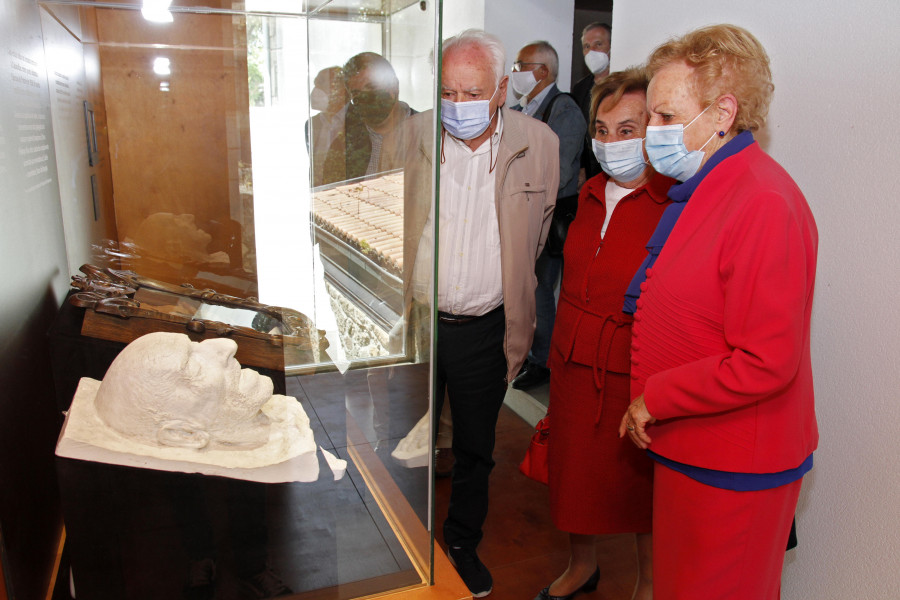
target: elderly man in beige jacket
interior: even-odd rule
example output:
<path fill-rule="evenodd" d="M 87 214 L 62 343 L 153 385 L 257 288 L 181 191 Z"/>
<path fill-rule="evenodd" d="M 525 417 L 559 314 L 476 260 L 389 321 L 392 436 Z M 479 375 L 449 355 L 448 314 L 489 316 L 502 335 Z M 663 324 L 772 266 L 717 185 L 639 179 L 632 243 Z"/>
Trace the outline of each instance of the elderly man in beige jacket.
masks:
<path fill-rule="evenodd" d="M 405 282 L 429 281 L 433 229 L 439 230 L 437 294 L 438 302 L 436 415 L 440 414 L 445 389 L 452 411 L 454 464 L 449 511 L 443 528 L 450 558 L 475 598 L 491 593 L 493 579 L 476 554 L 488 508 L 488 480 L 492 469 L 496 422 L 509 382 L 516 376 L 530 348 L 535 325 L 535 262 L 544 245 L 556 200 L 559 176 L 558 138 L 546 124 L 504 107 L 507 94 L 504 48 L 496 37 L 479 30 L 468 30 L 444 41 L 441 79 L 442 119 L 440 154 L 434 157 L 432 110 L 409 119 L 405 161 L 406 213 Z M 440 196 L 437 228 L 431 223 L 430 188 L 434 159 L 440 160 Z M 412 285 L 408 296 L 430 303 L 426 288 L 418 290 Z"/>

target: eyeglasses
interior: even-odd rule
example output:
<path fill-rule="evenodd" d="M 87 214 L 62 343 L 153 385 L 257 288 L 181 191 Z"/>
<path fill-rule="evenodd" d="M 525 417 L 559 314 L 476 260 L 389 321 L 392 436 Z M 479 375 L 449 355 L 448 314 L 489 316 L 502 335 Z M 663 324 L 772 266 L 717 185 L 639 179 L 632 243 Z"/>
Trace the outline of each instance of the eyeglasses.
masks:
<path fill-rule="evenodd" d="M 528 62 L 516 61 L 512 66 L 512 72 L 520 72 L 524 70 L 523 67 L 525 65 L 538 65 L 545 66 L 545 63 L 533 62 Z"/>

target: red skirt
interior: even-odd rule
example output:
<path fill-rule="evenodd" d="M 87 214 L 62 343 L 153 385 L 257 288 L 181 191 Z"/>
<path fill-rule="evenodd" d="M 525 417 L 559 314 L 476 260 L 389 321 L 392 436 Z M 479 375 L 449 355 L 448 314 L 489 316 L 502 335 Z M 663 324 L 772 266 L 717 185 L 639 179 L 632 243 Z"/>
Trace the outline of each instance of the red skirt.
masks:
<path fill-rule="evenodd" d="M 627 438 L 618 438 L 618 426 L 630 402 L 630 378 L 627 374 L 607 373 L 605 379 L 606 394 L 596 388 L 593 368 L 573 363 L 564 363 L 557 351 L 552 349 L 550 391 L 550 435 L 548 445 L 549 482 L 551 515 L 557 528 L 570 533 L 589 534 L 647 533 L 651 531 L 653 462 Z"/>
<path fill-rule="evenodd" d="M 653 554 L 653 600 L 777 600 L 780 596 L 780 584 L 785 551 L 801 485 L 801 480 L 772 489 L 740 492 L 708 486 L 657 463 L 655 473 L 655 500 Z"/>

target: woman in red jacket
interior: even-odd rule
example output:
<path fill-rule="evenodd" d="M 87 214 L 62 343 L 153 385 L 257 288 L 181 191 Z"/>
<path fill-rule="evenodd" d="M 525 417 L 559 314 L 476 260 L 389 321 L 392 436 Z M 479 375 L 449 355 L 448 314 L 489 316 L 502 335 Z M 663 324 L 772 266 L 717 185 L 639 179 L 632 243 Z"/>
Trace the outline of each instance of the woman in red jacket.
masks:
<path fill-rule="evenodd" d="M 539 594 L 536 600 L 565 598 L 596 588 L 599 576 L 596 552 L 596 534 L 637 533 L 640 580 L 634 597 L 648 600 L 653 592 L 650 584 L 652 463 L 643 453 L 616 436 L 619 421 L 630 400 L 629 360 L 631 316 L 623 313 L 623 299 L 628 284 L 646 254 L 645 246 L 667 204 L 666 191 L 675 182 L 654 172 L 646 161 L 642 141 L 647 123 L 646 100 L 647 75 L 642 69 L 613 73 L 593 89 L 591 109 L 594 152 L 605 172 L 589 180 L 580 191 L 577 215 L 568 232 L 564 253 L 565 265 L 550 355 L 551 379 L 550 384 L 552 441 L 549 445 L 549 481 L 552 517 L 557 528 L 570 533 L 571 555 L 567 571 Z"/>
<path fill-rule="evenodd" d="M 810 322 L 816 266 L 817 232 L 812 214 L 799 188 L 782 168 L 759 148 L 751 132 L 764 124 L 773 88 L 768 58 L 760 43 L 747 31 L 727 24 L 700 29 L 656 48 L 649 61 L 647 153 L 656 170 L 682 181 L 668 192 L 674 203 L 663 217 L 649 245 L 650 255 L 635 276 L 630 292 L 637 297 L 632 346 L 632 401 L 619 428 L 654 459 L 654 599 L 763 600 L 778 598 L 785 549 L 803 475 L 812 467 L 812 455 L 818 441 L 810 353 Z"/>

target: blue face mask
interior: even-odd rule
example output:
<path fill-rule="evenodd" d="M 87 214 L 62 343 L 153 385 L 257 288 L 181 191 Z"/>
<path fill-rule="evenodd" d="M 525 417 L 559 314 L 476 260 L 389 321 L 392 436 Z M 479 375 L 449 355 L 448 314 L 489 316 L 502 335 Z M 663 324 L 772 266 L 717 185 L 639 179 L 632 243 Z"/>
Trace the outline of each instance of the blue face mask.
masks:
<path fill-rule="evenodd" d="M 684 130 L 692 124 L 713 105 L 711 104 L 686 125 L 679 124 L 663 126 L 648 126 L 646 130 L 646 137 L 645 146 L 648 157 L 652 165 L 657 172 L 683 182 L 693 176 L 699 169 L 705 155 L 702 150 L 716 136 L 715 131 L 700 149 L 689 152 L 684 144 Z"/>
<path fill-rule="evenodd" d="M 453 136 L 462 140 L 471 140 L 482 134 L 489 126 L 494 115 L 490 113 L 490 103 L 500 87 L 497 87 L 489 100 L 483 100 L 463 102 L 456 102 L 445 99 L 441 99 L 441 120 L 446 130 Z"/>
<path fill-rule="evenodd" d="M 644 171 L 647 165 L 644 159 L 642 147 L 643 141 L 642 137 L 615 142 L 605 143 L 592 138 L 592 149 L 603 171 L 616 181 L 625 183 L 636 180 Z"/>

